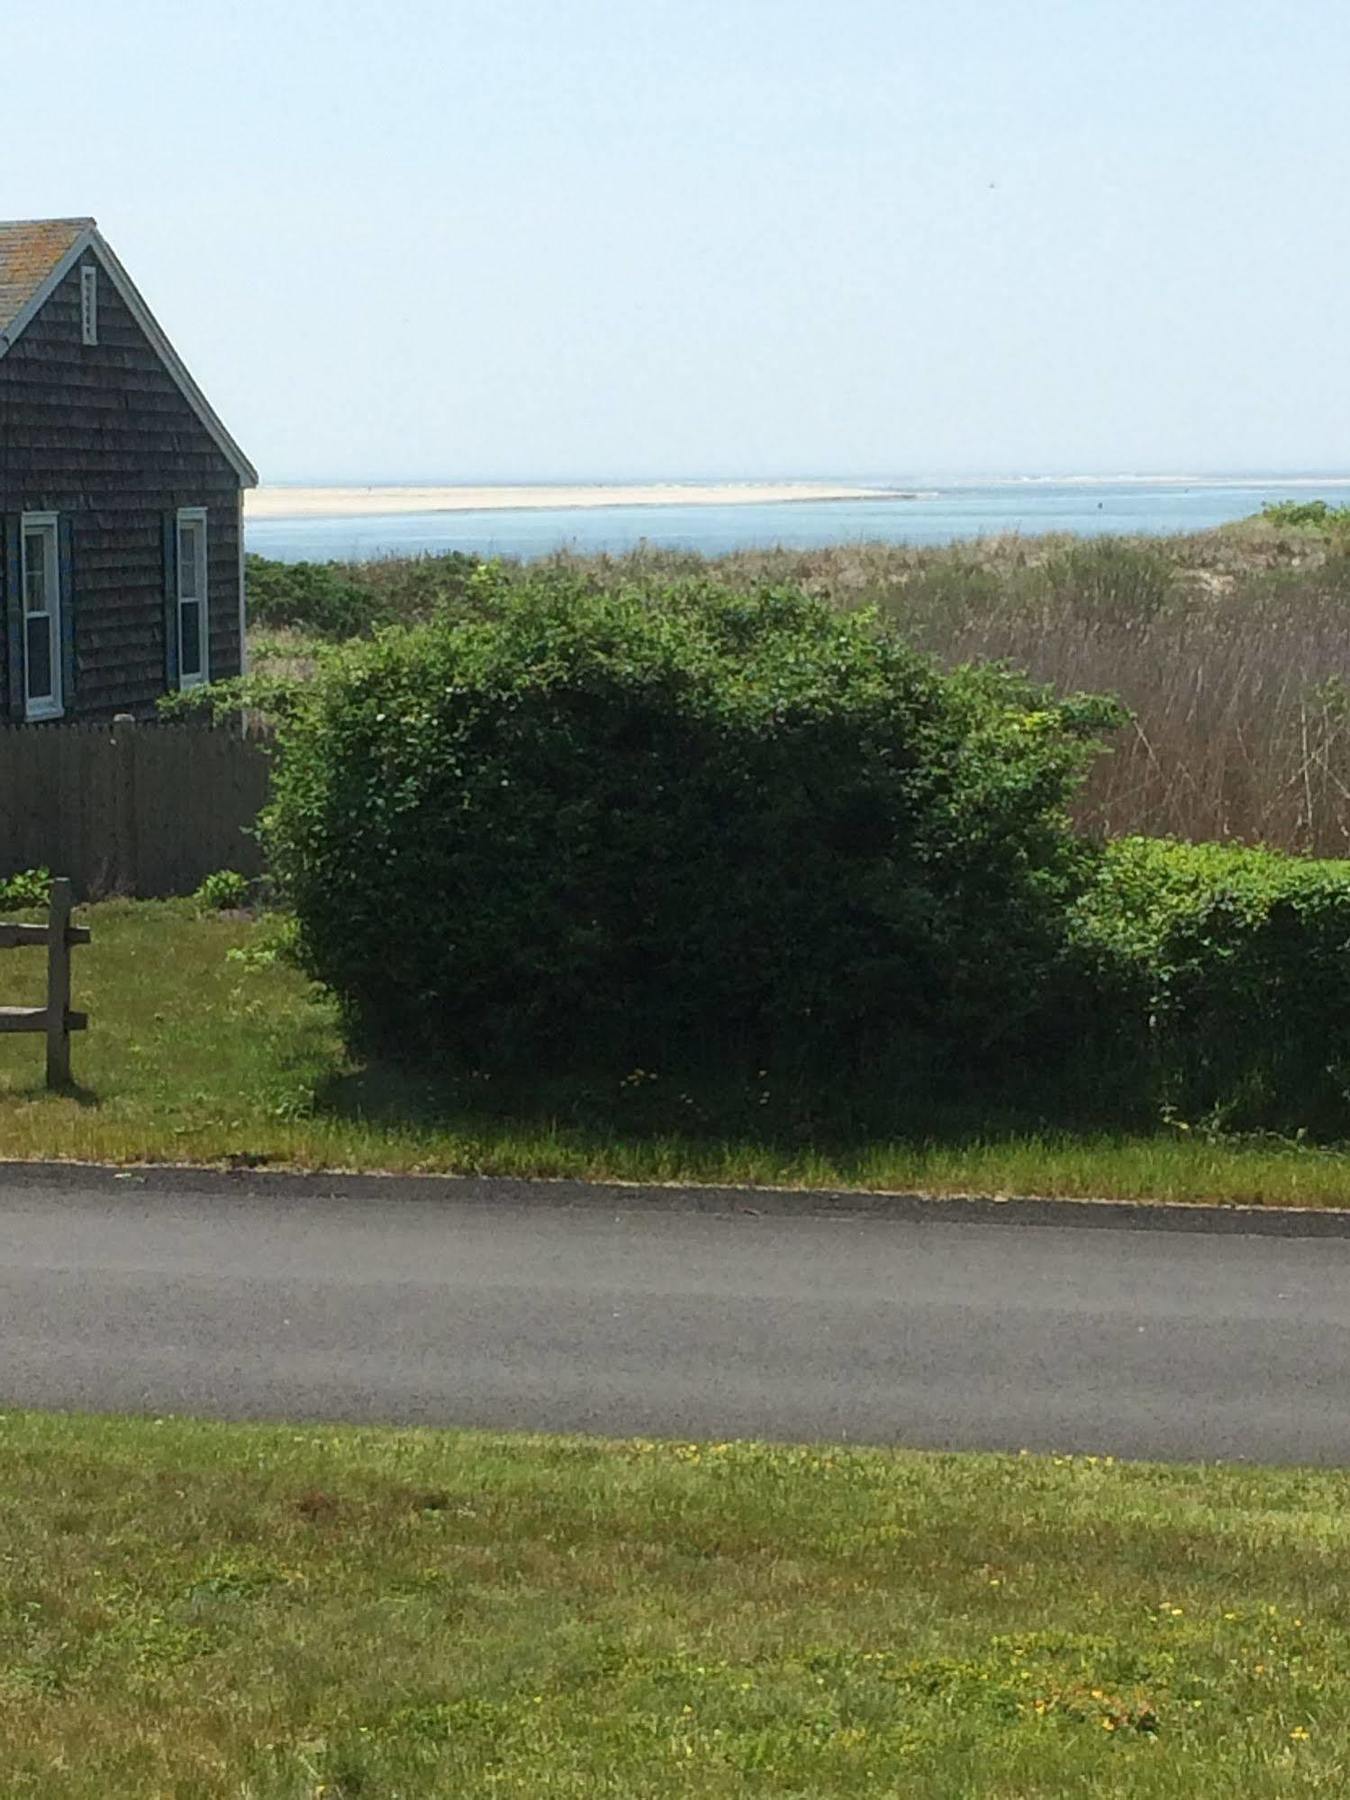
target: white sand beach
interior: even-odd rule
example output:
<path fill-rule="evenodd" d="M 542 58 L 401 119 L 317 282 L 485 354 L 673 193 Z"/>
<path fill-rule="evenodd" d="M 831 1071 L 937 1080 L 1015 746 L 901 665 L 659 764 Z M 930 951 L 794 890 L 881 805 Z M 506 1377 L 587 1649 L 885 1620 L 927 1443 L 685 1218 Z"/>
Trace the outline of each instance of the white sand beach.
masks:
<path fill-rule="evenodd" d="M 245 515 L 251 519 L 354 517 L 437 512 L 705 504 L 732 505 L 906 497 L 883 488 L 805 482 L 669 483 L 634 485 L 370 486 L 363 487 L 265 486 L 245 493 Z"/>

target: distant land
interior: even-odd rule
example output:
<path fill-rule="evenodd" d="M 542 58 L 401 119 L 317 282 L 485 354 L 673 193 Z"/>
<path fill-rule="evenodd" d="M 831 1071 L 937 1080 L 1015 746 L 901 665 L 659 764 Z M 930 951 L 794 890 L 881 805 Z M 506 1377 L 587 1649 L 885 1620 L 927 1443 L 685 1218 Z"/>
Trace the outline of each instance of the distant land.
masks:
<path fill-rule="evenodd" d="M 251 519 L 343 518 L 465 511 L 546 510 L 561 508 L 600 508 L 626 506 L 746 505 L 919 498 L 892 487 L 804 481 L 746 482 L 670 482 L 639 484 L 562 484 L 455 486 L 264 486 L 246 493 L 246 515 Z"/>
<path fill-rule="evenodd" d="M 940 544 L 1007 534 L 1160 535 L 1207 530 L 1259 512 L 1265 504 L 1294 495 L 1335 500 L 1345 497 L 1346 474 L 1231 477 L 1208 475 L 1040 476 L 945 479 L 908 471 L 835 478 L 722 479 L 710 477 L 634 482 L 617 481 L 343 484 L 314 481 L 265 487 L 246 496 L 247 545 L 254 552 L 283 561 L 362 561 L 390 556 L 456 553 L 479 557 L 536 558 L 566 550 L 579 554 L 623 554 L 640 546 L 713 556 L 773 547 L 810 551 L 834 544 L 870 542 Z"/>

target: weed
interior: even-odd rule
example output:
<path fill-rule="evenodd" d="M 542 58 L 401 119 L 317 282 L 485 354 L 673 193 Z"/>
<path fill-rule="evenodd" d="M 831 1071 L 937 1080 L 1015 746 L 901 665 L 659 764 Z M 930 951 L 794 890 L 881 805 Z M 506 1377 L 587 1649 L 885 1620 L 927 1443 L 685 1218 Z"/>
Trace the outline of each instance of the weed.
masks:
<path fill-rule="evenodd" d="M 241 909 L 248 903 L 251 887 L 248 877 L 235 870 L 223 869 L 213 872 L 204 879 L 193 897 L 198 907 L 204 911 L 227 911 Z"/>

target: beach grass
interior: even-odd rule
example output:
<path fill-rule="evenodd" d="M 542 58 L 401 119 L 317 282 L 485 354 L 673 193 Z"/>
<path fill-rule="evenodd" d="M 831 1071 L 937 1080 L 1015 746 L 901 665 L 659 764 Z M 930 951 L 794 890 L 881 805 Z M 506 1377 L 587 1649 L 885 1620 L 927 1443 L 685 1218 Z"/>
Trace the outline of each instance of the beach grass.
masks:
<path fill-rule="evenodd" d="M 731 1125 L 676 1131 L 654 1123 L 643 1089 L 622 1088 L 585 1120 L 540 1102 L 526 1110 L 441 1093 L 433 1082 L 353 1062 L 344 1050 L 332 1004 L 270 948 L 276 927 L 239 915 L 201 914 L 190 901 L 111 901 L 81 910 L 94 941 L 74 954 L 74 1004 L 90 1013 L 90 1029 L 74 1038 L 75 1091 L 49 1095 L 42 1086 L 42 1040 L 0 1036 L 0 1158 L 231 1165 L 596 1179 L 624 1182 L 734 1184 L 914 1192 L 1093 1197 L 1325 1207 L 1350 1201 L 1350 1152 L 1273 1139 L 1232 1140 L 1177 1128 L 1146 1134 L 1055 1130 L 967 1117 L 923 1117 L 901 1135 L 838 1141 L 749 1116 Z M 41 954 L 16 952 L 0 964 L 4 1004 L 40 1003 Z"/>
<path fill-rule="evenodd" d="M 0 1414 L 0 1502 L 6 1526 L 0 1588 L 0 1794 L 38 1799 L 407 1800 L 425 1796 L 890 1796 L 1016 1800 L 1072 1794 L 1190 1800 L 1342 1794 L 1350 1753 L 1350 1475 L 1327 1472 L 1123 1465 L 1098 1457 L 950 1455 L 748 1444 L 692 1444 Z"/>
<path fill-rule="evenodd" d="M 1122 699 L 1133 715 L 1093 768 L 1075 810 L 1080 825 L 1097 835 L 1175 835 L 1195 841 L 1238 841 L 1324 856 L 1345 856 L 1350 848 L 1350 536 L 1341 528 L 1318 529 L 1260 518 L 1211 531 L 1160 539 L 996 536 L 940 548 L 865 542 L 810 550 L 742 551 L 718 558 L 646 546 L 622 556 L 557 554 L 553 563 L 582 570 L 602 585 L 708 578 L 744 589 L 764 582 L 799 585 L 845 608 L 873 607 L 944 664 L 1005 660 L 1061 692 L 1109 693 Z M 334 566 L 334 574 L 375 619 L 413 619 L 462 604 L 468 558 L 451 554 Z M 255 643 L 255 666 L 291 674 L 311 660 L 315 644 L 302 633 L 277 631 L 286 609 L 265 608 L 271 623 Z M 253 565 L 261 594 L 295 579 L 282 564 Z"/>

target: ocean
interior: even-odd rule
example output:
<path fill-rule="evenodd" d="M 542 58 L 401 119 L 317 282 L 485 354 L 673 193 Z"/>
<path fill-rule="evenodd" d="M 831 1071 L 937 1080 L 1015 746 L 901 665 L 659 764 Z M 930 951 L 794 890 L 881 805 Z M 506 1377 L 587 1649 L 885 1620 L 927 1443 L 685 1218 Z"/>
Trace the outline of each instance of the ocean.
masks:
<path fill-rule="evenodd" d="M 455 550 L 491 557 L 535 559 L 565 547 L 581 553 L 627 551 L 641 544 L 717 555 L 744 548 L 810 548 L 867 541 L 935 545 L 1011 531 L 1026 534 L 1183 533 L 1209 528 L 1255 513 L 1267 502 L 1291 497 L 1345 502 L 1350 477 L 1014 479 L 929 485 L 893 483 L 904 495 L 852 500 L 725 504 L 620 505 L 593 508 L 512 509 L 249 521 L 245 532 L 248 550 L 280 560 L 354 560 Z"/>

